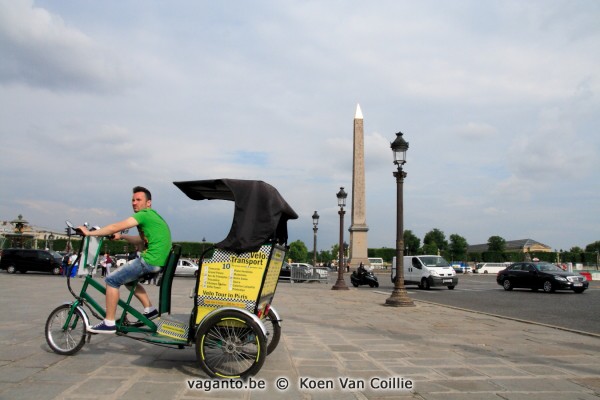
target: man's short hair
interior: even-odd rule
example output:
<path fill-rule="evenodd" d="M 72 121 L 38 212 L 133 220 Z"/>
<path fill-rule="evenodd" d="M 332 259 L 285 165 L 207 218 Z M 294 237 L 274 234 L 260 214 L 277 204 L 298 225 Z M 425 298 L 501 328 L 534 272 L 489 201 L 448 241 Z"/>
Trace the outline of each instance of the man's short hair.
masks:
<path fill-rule="evenodd" d="M 148 200 L 152 200 L 152 197 L 150 191 L 144 187 L 140 186 L 137 186 L 133 188 L 133 194 L 140 192 L 143 192 Z"/>

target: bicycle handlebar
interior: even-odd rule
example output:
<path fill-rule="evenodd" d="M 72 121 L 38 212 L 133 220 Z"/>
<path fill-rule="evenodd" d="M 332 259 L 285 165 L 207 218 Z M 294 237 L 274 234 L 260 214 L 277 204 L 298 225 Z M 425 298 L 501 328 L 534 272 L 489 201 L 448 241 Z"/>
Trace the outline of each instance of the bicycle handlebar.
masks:
<path fill-rule="evenodd" d="M 84 238 L 80 241 L 79 248 L 76 250 L 74 249 L 77 255 L 75 259 L 67 271 L 67 287 L 70 292 L 76 299 L 81 300 L 80 296 L 72 290 L 71 283 L 71 272 L 72 268 L 76 265 L 80 268 L 85 267 L 81 265 L 84 248 L 84 244 L 86 235 L 83 234 L 82 230 L 75 226 L 69 221 L 65 221 L 67 226 L 69 230 L 69 235 L 71 228 L 75 233 L 75 234 Z M 100 227 L 95 226 L 90 228 L 87 222 L 82 225 L 91 231 L 100 229 Z M 114 235 L 107 236 L 102 236 L 106 238 L 112 239 Z M 99 239 L 102 237 L 98 237 Z"/>
<path fill-rule="evenodd" d="M 79 228 L 74 226 L 71 222 L 67 220 L 66 222 L 68 229 L 72 230 L 79 236 L 84 236 L 82 232 Z M 82 225 L 85 226 L 90 231 L 98 230 L 101 228 L 98 226 L 94 226 L 90 228 L 88 223 L 86 222 Z M 110 234 L 112 235 L 105 235 L 104 237 L 110 239 L 108 240 L 112 240 L 115 238 L 115 234 Z"/>

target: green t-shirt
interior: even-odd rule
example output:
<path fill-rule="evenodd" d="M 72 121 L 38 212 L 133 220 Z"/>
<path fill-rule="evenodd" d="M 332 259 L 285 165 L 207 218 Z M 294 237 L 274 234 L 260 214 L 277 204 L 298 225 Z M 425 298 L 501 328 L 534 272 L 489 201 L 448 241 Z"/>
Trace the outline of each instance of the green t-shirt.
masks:
<path fill-rule="evenodd" d="M 170 229 L 165 221 L 157 212 L 152 209 L 147 208 L 139 211 L 132 216 L 138 223 L 138 230 L 142 238 L 146 243 L 146 248 L 142 253 L 143 259 L 149 264 L 155 266 L 164 266 L 172 246 Z"/>

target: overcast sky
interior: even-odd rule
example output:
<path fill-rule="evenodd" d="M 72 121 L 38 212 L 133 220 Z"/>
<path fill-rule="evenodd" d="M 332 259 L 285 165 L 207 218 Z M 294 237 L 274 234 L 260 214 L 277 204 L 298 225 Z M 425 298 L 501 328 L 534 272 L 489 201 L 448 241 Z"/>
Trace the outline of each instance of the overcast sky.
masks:
<path fill-rule="evenodd" d="M 600 2 L 595 0 L 492 1 L 468 0 L 438 1 L 130 1 L 0 0 L 0 220 L 11 220 L 21 214 L 32 224 L 62 232 L 65 220 L 103 225 L 129 217 L 132 186 L 146 185 L 153 193 L 153 207 L 166 218 L 177 241 L 222 241 L 230 227 L 234 211 L 231 202 L 191 201 L 171 183 L 175 181 L 221 178 L 260 179 L 276 187 L 301 218 L 289 223 L 290 241 L 301 239 L 312 250 L 312 213 L 320 213 L 318 248 L 329 249 L 338 242 L 339 222 L 336 194 L 342 185 L 351 193 L 353 120 L 358 103 L 364 116 L 368 247 L 395 247 L 396 191 L 390 143 L 399 130 L 410 144 L 404 189 L 405 227 L 421 238 L 433 228 L 465 237 L 469 244 L 485 243 L 494 234 L 509 240 L 531 238 L 559 250 L 600 241 L 600 188 L 598 184 L 600 135 Z M 346 213 L 346 239 L 351 215 Z"/>

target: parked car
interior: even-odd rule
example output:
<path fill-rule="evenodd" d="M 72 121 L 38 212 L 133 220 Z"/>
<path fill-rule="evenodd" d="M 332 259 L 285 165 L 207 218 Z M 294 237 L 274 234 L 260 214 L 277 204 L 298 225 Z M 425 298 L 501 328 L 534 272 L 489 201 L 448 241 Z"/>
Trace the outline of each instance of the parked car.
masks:
<path fill-rule="evenodd" d="M 479 273 L 487 274 L 488 273 L 497 273 L 506 268 L 511 264 L 501 263 L 486 262 L 484 263 L 478 263 L 476 264 L 476 268 L 474 272 Z"/>
<path fill-rule="evenodd" d="M 583 275 L 575 273 L 567 272 L 552 264 L 545 262 L 520 262 L 511 265 L 498 273 L 496 279 L 498 284 L 502 286 L 505 290 L 510 291 L 514 288 L 528 288 L 535 291 L 541 288 L 545 292 L 553 292 L 556 290 L 572 290 L 576 293 L 582 293 L 588 288 L 589 284 Z"/>
<path fill-rule="evenodd" d="M 286 280 L 290 280 L 291 278 L 291 267 L 287 262 L 283 262 L 280 272 L 279 277 L 279 279 Z"/>
<path fill-rule="evenodd" d="M 310 280 L 325 278 L 328 276 L 328 270 L 325 268 L 313 268 L 313 266 L 309 264 L 303 263 L 293 263 L 289 264 L 286 262 L 284 262 L 280 271 L 279 279 L 286 280 L 290 280 L 294 282 L 302 282 Z"/>
<path fill-rule="evenodd" d="M 370 257 L 368 258 L 369 264 L 370 266 L 376 269 L 383 269 L 384 267 L 384 262 L 382 258 L 374 257 Z"/>
<path fill-rule="evenodd" d="M 189 259 L 179 259 L 174 275 L 177 276 L 197 276 L 198 274 L 199 266 L 193 261 Z"/>
<path fill-rule="evenodd" d="M 313 272 L 312 267 L 307 264 L 298 263 L 286 264 L 288 265 L 290 277 L 289 279 L 293 282 L 303 282 L 312 278 Z M 280 276 L 281 278 L 281 273 Z"/>
<path fill-rule="evenodd" d="M 290 263 L 292 269 L 296 268 L 302 271 L 304 275 L 308 278 L 319 279 L 328 279 L 328 270 L 325 268 L 314 268 L 311 264 L 305 263 Z"/>
<path fill-rule="evenodd" d="M 457 273 L 463 273 L 463 274 L 467 273 L 471 273 L 472 271 L 468 264 L 460 262 L 456 262 L 451 264 L 452 267 L 455 271 Z"/>
<path fill-rule="evenodd" d="M 138 253 L 134 252 L 129 252 L 131 253 L 123 254 L 117 254 L 112 257 L 115 261 L 115 265 L 116 267 L 120 267 L 124 265 L 129 261 L 136 258 Z"/>
<path fill-rule="evenodd" d="M 49 250 L 27 249 L 3 249 L 0 259 L 0 269 L 4 269 L 9 273 L 19 272 L 24 273 L 28 271 L 47 272 L 55 275 L 59 275 L 61 271 L 62 257 L 59 253 Z"/>

